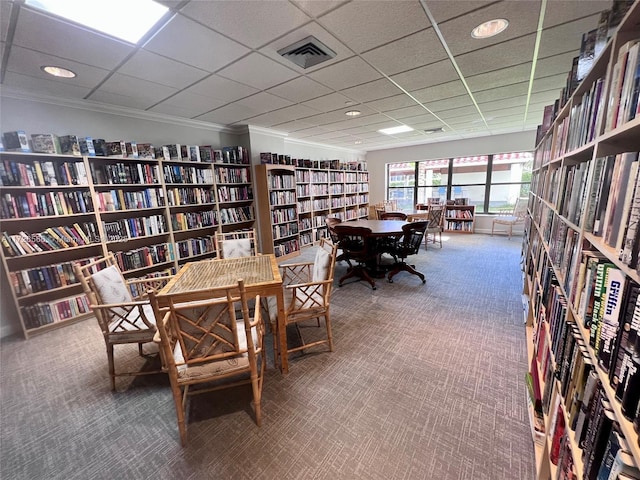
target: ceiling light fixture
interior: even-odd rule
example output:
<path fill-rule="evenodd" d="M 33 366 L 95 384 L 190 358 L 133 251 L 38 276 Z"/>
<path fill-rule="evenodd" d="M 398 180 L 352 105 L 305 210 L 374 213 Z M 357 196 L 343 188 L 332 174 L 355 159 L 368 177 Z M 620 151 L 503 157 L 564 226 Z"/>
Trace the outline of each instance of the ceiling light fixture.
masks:
<path fill-rule="evenodd" d="M 357 145 L 362 144 L 362 141 L 360 140 L 356 140 L 354 143 Z"/>
<path fill-rule="evenodd" d="M 351 110 L 344 113 L 346 114 L 344 115 L 352 117 L 361 115 L 361 111 L 355 110 Z"/>
<path fill-rule="evenodd" d="M 428 134 L 430 134 L 442 132 L 444 131 L 443 127 L 434 127 L 436 128 L 425 129 L 424 132 Z"/>
<path fill-rule="evenodd" d="M 46 73 L 56 77 L 67 78 L 72 78 L 76 77 L 76 73 L 72 71 L 62 67 L 56 66 L 41 66 L 40 68 Z"/>
<path fill-rule="evenodd" d="M 471 33 L 471 37 L 478 39 L 483 39 L 487 38 L 492 37 L 504 31 L 508 27 L 509 23 L 506 19 L 494 19 L 483 23 L 474 28 Z"/>
<path fill-rule="evenodd" d="M 169 9 L 165 6 L 151 0 L 36 0 L 26 0 L 26 5 L 42 11 L 56 15 L 120 39 L 135 44 L 151 29 Z"/>
<path fill-rule="evenodd" d="M 413 131 L 414 129 L 413 128 L 406 125 L 399 125 L 401 126 L 392 127 L 378 130 L 379 133 L 390 135 L 407 132 Z"/>

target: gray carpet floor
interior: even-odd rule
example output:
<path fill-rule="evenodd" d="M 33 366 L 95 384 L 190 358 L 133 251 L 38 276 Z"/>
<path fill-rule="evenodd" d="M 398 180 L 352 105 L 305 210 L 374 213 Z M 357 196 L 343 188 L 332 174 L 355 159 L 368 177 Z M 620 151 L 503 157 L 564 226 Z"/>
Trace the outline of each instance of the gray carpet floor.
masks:
<path fill-rule="evenodd" d="M 118 392 L 110 392 L 103 341 L 95 321 L 89 320 L 27 340 L 5 338 L 0 345 L 0 479 L 339 479 L 530 480 L 534 478 L 534 457 L 525 398 L 526 351 L 521 299 L 520 240 L 480 235 L 451 235 L 441 248 L 430 246 L 413 259 L 418 269 L 426 274 L 427 284 L 404 272 L 396 276 L 392 285 L 381 279 L 375 292 L 364 281 L 333 289 L 332 311 L 335 352 L 318 351 L 294 356 L 287 376 L 272 368 L 267 371 L 263 397 L 263 424 L 257 428 L 249 406 L 250 392 L 247 387 L 201 395 L 191 399 L 187 448 L 180 447 L 173 401 L 165 375 L 156 375 L 118 380 Z M 141 360 L 135 347 L 122 346 L 115 354 L 120 365 L 152 368 L 155 360 Z M 307 249 L 297 260 L 313 258 L 314 249 Z M 336 279 L 345 272 L 345 263 L 336 267 Z M 303 328 L 304 336 L 314 334 L 314 327 Z"/>

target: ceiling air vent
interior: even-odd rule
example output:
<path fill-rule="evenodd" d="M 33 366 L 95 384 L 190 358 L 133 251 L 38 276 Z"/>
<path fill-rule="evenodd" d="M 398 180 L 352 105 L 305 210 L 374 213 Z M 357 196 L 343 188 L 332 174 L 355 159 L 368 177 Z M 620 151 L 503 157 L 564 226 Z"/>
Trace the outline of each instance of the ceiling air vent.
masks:
<path fill-rule="evenodd" d="M 285 48 L 278 50 L 278 54 L 291 61 L 302 68 L 306 69 L 331 59 L 337 54 L 313 36 L 309 36 Z"/>

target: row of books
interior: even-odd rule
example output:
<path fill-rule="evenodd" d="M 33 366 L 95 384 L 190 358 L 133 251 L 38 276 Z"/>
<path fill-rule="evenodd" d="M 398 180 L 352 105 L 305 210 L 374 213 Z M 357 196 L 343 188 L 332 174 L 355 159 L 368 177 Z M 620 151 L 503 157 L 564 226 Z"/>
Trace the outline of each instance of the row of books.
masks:
<path fill-rule="evenodd" d="M 242 168 L 233 168 L 221 167 L 215 169 L 215 173 L 216 183 L 220 184 L 223 183 L 231 184 L 236 183 L 250 183 L 250 170 L 248 167 Z"/>
<path fill-rule="evenodd" d="M 230 186 L 219 186 L 217 189 L 219 202 L 229 202 L 244 201 L 248 201 L 253 199 L 253 192 L 251 186 L 228 187 Z"/>
<path fill-rule="evenodd" d="M 9 257 L 14 257 L 36 253 L 59 250 L 61 249 L 86 245 L 98 242 L 99 236 L 95 223 L 91 222 L 84 222 L 71 225 L 56 226 L 50 227 L 43 231 L 36 233 L 29 233 L 22 231 L 17 234 L 9 234 L 3 231 L 1 240 L 5 255 Z"/>
<path fill-rule="evenodd" d="M 272 223 L 297 222 L 298 218 L 296 208 L 278 208 L 271 211 L 272 218 L 271 219 Z"/>
<path fill-rule="evenodd" d="M 207 253 L 211 253 L 215 252 L 215 244 L 213 236 L 208 236 L 206 237 L 200 237 L 176 242 L 176 245 L 178 253 L 178 258 L 181 259 L 188 258 L 197 255 L 201 255 Z"/>
<path fill-rule="evenodd" d="M 164 206 L 164 195 L 162 189 L 156 188 L 146 188 L 148 189 L 134 191 L 122 189 L 96 192 L 98 210 L 102 212 L 107 212 L 127 210 L 134 210 L 148 208 L 155 208 Z"/>
<path fill-rule="evenodd" d="M 274 245 L 274 253 L 276 257 L 278 257 L 290 254 L 296 252 L 300 250 L 300 245 L 298 239 L 292 239 L 285 242 L 282 242 Z"/>
<path fill-rule="evenodd" d="M 78 282 L 73 269 L 73 263 L 69 262 L 55 264 L 17 271 L 10 272 L 10 277 L 14 290 L 18 296 L 23 296 L 35 293 L 42 292 L 75 284 Z M 79 260 L 75 262 L 84 265 L 98 258 L 96 257 Z"/>
<path fill-rule="evenodd" d="M 248 206 L 243 207 L 225 208 L 220 210 L 220 219 L 222 224 L 240 223 L 245 222 L 253 221 L 254 217 L 252 207 Z"/>
<path fill-rule="evenodd" d="M 214 192 L 210 189 L 206 188 L 167 188 L 168 206 L 197 205 L 211 203 L 215 202 Z"/>
<path fill-rule="evenodd" d="M 282 239 L 283 238 L 287 238 L 297 234 L 299 230 L 297 221 L 293 221 L 295 222 L 289 223 L 276 225 L 272 225 L 272 232 L 274 240 Z"/>
<path fill-rule="evenodd" d="M 69 185 L 88 185 L 88 178 L 84 163 L 81 161 L 68 161 L 62 162 L 31 160 L 27 162 L 5 159 L 0 162 L 0 185 L 5 186 L 46 186 Z"/>
<path fill-rule="evenodd" d="M 94 162 L 90 162 L 90 170 L 94 183 L 98 185 L 105 184 L 156 184 L 160 183 L 160 170 L 158 165 L 138 162 L 134 163 L 124 163 L 120 162 L 114 163 L 103 163 L 97 164 Z"/>
<path fill-rule="evenodd" d="M 470 210 L 447 209 L 446 212 L 446 218 L 469 219 L 473 219 L 473 212 Z"/>
<path fill-rule="evenodd" d="M 63 155 L 109 156 L 122 158 L 143 159 L 163 159 L 167 161 L 182 161 L 250 164 L 248 150 L 240 146 L 232 146 L 216 149 L 210 145 L 199 146 L 195 145 L 169 144 L 155 147 L 148 143 L 128 142 L 120 140 L 116 141 L 106 141 L 100 138 L 86 137 L 81 137 L 74 135 L 59 136 L 51 133 L 41 134 L 31 134 L 30 140 L 25 131 L 16 131 L 4 132 L 0 144 L 0 150 Z"/>
<path fill-rule="evenodd" d="M 144 236 L 159 235 L 167 232 L 167 223 L 164 215 L 153 215 L 146 217 L 140 217 L 121 219 L 109 222 L 103 222 L 104 231 L 108 241 L 123 241 Z"/>
<path fill-rule="evenodd" d="M 270 203 L 272 205 L 290 205 L 296 203 L 296 194 L 294 191 L 284 190 L 278 191 L 269 191 Z"/>
<path fill-rule="evenodd" d="M 446 221 L 444 226 L 446 230 L 454 231 L 467 232 L 473 232 L 473 226 L 471 222 L 464 222 Z"/>
<path fill-rule="evenodd" d="M 33 305 L 25 306 L 21 307 L 21 312 L 27 329 L 34 329 L 49 324 L 73 318 L 81 315 L 90 313 L 89 303 L 85 294 L 78 295 L 67 297 L 51 302 L 39 302 Z"/>
<path fill-rule="evenodd" d="M 271 173 L 268 177 L 268 187 L 270 190 L 277 189 L 291 189 L 295 188 L 296 184 L 295 176 L 289 173 L 285 174 L 279 174 L 271 172 Z"/>
<path fill-rule="evenodd" d="M 206 168 L 187 167 L 180 165 L 163 165 L 164 178 L 166 183 L 181 184 L 213 184 L 213 174 L 211 170 Z"/>
<path fill-rule="evenodd" d="M 640 114 L 640 41 L 636 39 L 625 43 L 619 49 L 617 58 L 613 66 L 611 73 L 611 88 L 610 92 L 605 131 L 609 131 L 633 119 Z"/>
<path fill-rule="evenodd" d="M 193 212 L 175 213 L 171 215 L 172 226 L 174 231 L 184 231 L 192 229 L 210 227 L 215 227 L 218 223 L 216 212 L 208 210 Z"/>
<path fill-rule="evenodd" d="M 7 192 L 0 197 L 0 214 L 2 219 L 58 216 L 76 214 L 89 213 L 93 212 L 93 204 L 91 194 L 89 190 L 68 190 L 64 191 L 30 191 L 13 194 Z"/>
<path fill-rule="evenodd" d="M 342 170 L 361 170 L 366 171 L 366 162 L 343 162 L 339 160 L 321 160 L 299 159 L 293 158 L 289 155 L 267 152 L 262 152 L 260 155 L 261 164 L 271 164 L 290 165 L 302 168 L 306 168 Z"/>
<path fill-rule="evenodd" d="M 169 262 L 173 262 L 175 259 L 173 243 L 163 243 L 143 247 L 126 251 L 121 251 L 113 252 L 119 267 L 123 272 L 131 270 L 139 269 Z"/>

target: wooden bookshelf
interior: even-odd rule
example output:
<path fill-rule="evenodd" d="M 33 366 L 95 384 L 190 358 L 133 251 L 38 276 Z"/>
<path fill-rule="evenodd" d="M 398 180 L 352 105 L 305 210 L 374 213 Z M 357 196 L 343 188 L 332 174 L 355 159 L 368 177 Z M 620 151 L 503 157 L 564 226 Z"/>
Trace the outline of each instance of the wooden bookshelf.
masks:
<path fill-rule="evenodd" d="M 25 338 L 92 316 L 80 285 L 75 280 L 71 265 L 113 252 L 124 274 L 128 278 L 150 276 L 166 271 L 176 271 L 184 262 L 216 257 L 215 233 L 253 227 L 253 189 L 248 156 L 241 147 L 227 147 L 209 161 L 184 155 L 158 158 L 137 158 L 117 156 L 81 156 L 8 152 L 0 152 L 0 198 L 2 209 L 1 231 L 4 239 L 0 257 Z"/>
<path fill-rule="evenodd" d="M 526 322 L 530 372 L 540 387 L 540 404 L 544 410 L 546 443 L 536 449 L 537 480 L 554 479 L 558 470 L 570 468 L 566 463 L 552 461 L 560 438 L 566 455 L 561 459 L 573 465 L 577 479 L 594 478 L 602 460 L 602 445 L 611 437 L 607 427 L 609 420 L 624 438 L 624 443 L 636 466 L 640 466 L 640 444 L 631 420 L 623 415 L 621 399 L 627 399 L 627 380 L 634 375 L 629 342 L 638 330 L 631 318 L 640 305 L 636 298 L 640 283 L 640 270 L 635 257 L 640 236 L 636 226 L 640 217 L 640 177 L 638 173 L 640 142 L 640 116 L 624 105 L 637 104 L 638 90 L 616 86 L 615 73 L 620 68 L 615 64 L 623 60 L 630 41 L 640 41 L 640 3 L 636 0 L 587 75 L 559 109 L 551 127 L 540 140 L 536 149 L 522 255 L 525 293 L 528 299 Z M 558 423 L 566 425 L 563 435 L 559 436 Z M 619 114 L 618 104 L 628 109 L 626 114 Z M 581 417 L 587 420 L 586 432 L 581 426 Z M 635 73 L 639 63 L 636 59 L 632 68 Z"/>
<path fill-rule="evenodd" d="M 444 231 L 458 233 L 474 233 L 475 215 L 475 205 L 445 205 L 444 224 Z"/>

